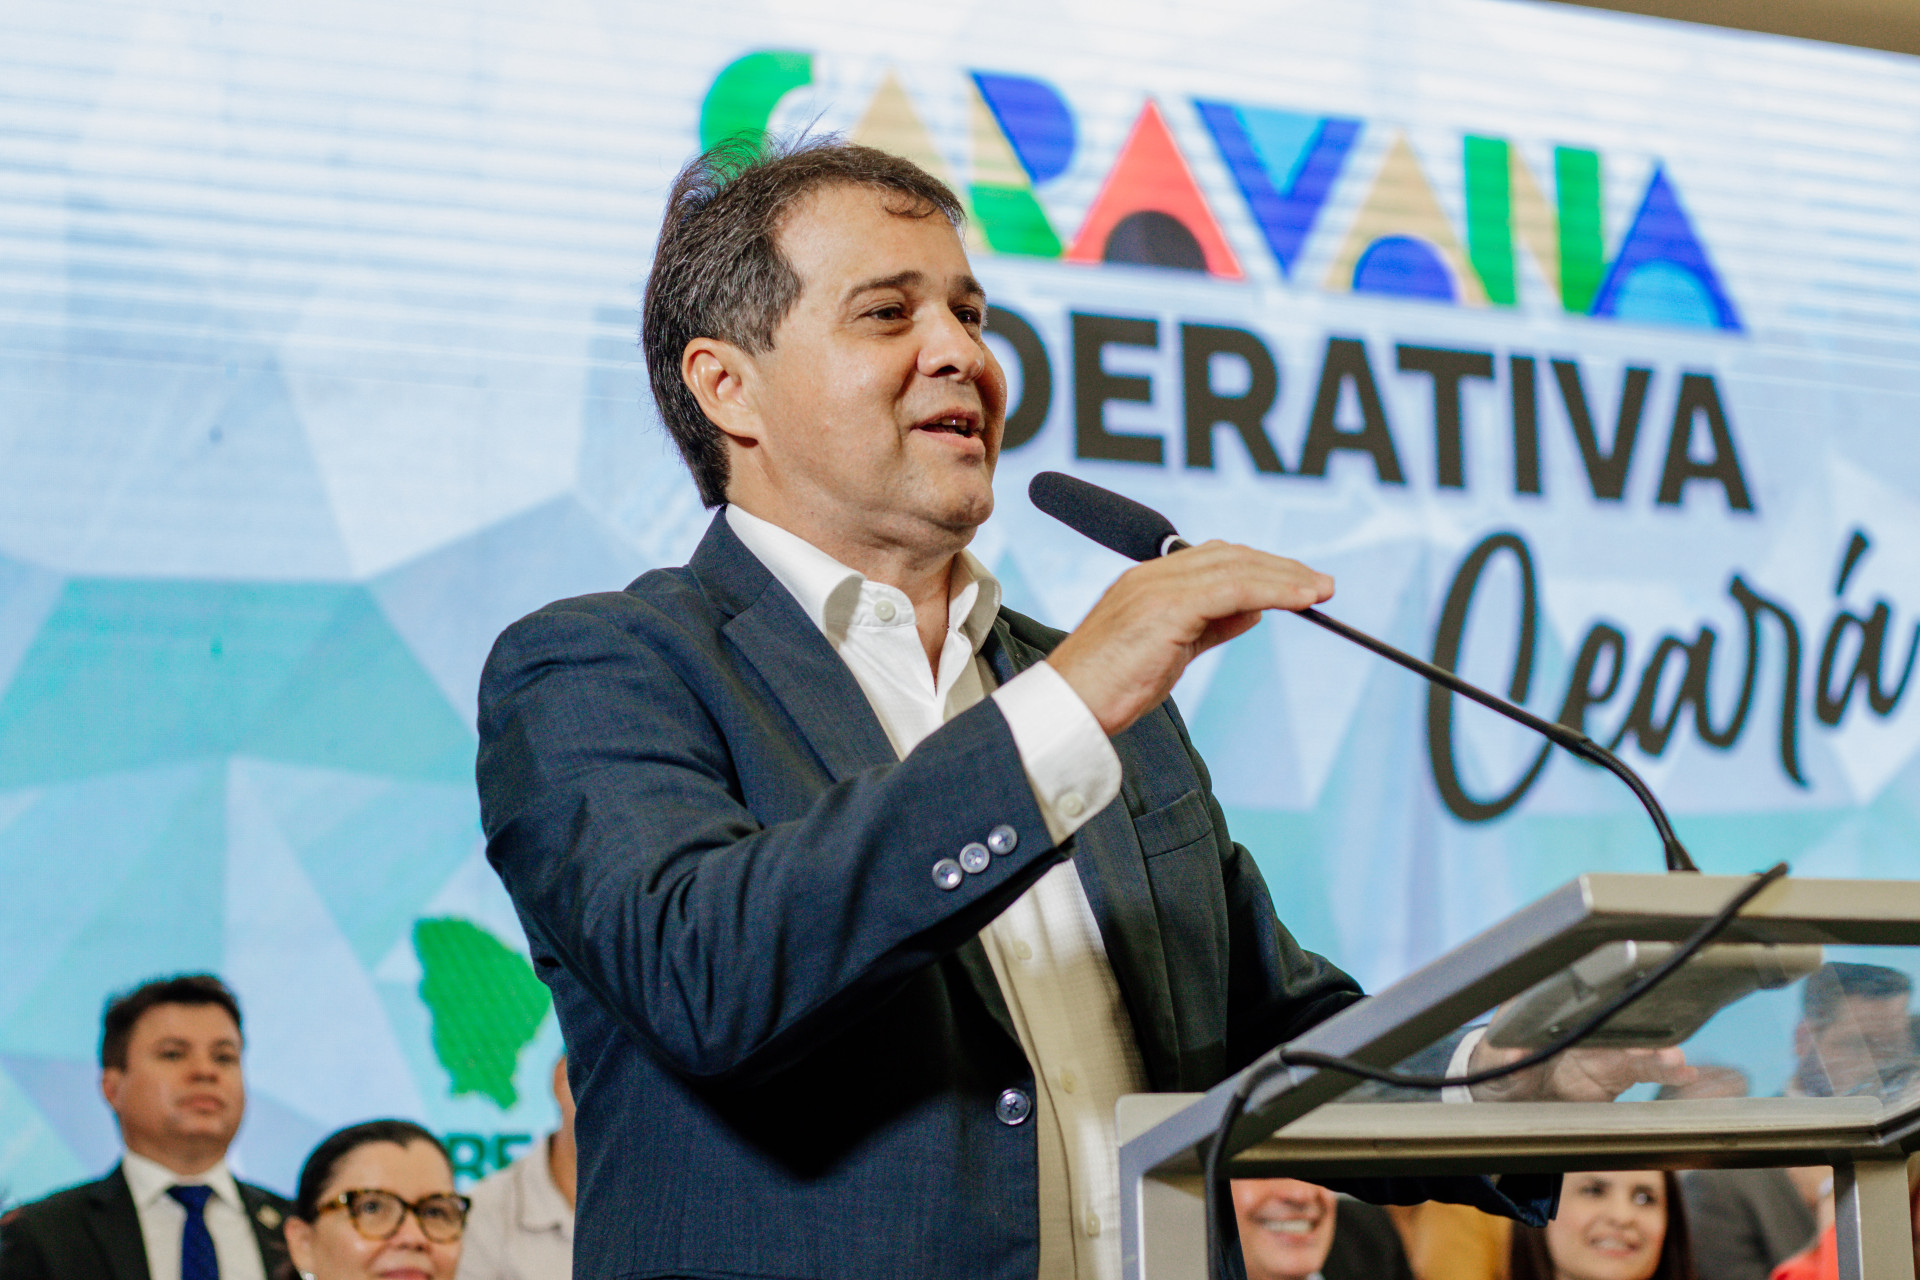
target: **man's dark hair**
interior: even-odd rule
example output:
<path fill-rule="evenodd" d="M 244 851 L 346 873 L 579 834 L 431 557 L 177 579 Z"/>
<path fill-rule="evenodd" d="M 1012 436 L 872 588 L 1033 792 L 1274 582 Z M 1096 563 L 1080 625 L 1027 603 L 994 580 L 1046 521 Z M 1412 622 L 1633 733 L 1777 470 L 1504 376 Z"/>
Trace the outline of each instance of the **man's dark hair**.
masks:
<path fill-rule="evenodd" d="M 724 503 L 729 464 L 721 431 L 707 419 L 680 375 L 685 344 L 697 337 L 717 338 L 757 355 L 772 348 L 775 331 L 801 293 L 802 281 L 779 250 L 777 238 L 785 219 L 809 194 L 833 186 L 862 186 L 901 197 L 893 212 L 914 218 L 941 214 L 958 229 L 964 222 L 964 207 L 947 186 L 908 160 L 831 136 L 791 144 L 733 139 L 708 150 L 682 169 L 670 190 L 645 298 L 642 343 L 654 396 L 662 418 L 692 474 L 705 506 Z"/>
<path fill-rule="evenodd" d="M 241 1015 L 237 999 L 221 979 L 211 974 L 184 974 L 153 980 L 109 998 L 104 1008 L 100 1052 L 101 1066 L 125 1070 L 128 1062 L 128 1048 L 134 1026 L 145 1013 L 158 1005 L 219 1006 L 231 1016 L 238 1030 L 241 1026 Z"/>
<path fill-rule="evenodd" d="M 446 1161 L 451 1172 L 451 1160 L 444 1145 L 436 1135 L 415 1122 L 399 1119 L 377 1119 L 356 1124 L 337 1131 L 321 1141 L 304 1163 L 298 1180 L 294 1214 L 309 1224 L 317 1219 L 320 1209 L 320 1198 L 341 1162 L 356 1149 L 375 1143 L 390 1143 L 404 1148 L 419 1142 L 429 1143 Z"/>
<path fill-rule="evenodd" d="M 1905 973 L 1885 966 L 1829 961 L 1807 978 L 1803 991 L 1804 1020 L 1813 1030 L 1824 1030 L 1842 1016 L 1846 999 L 1907 999 L 1912 993 L 1912 981 Z"/>

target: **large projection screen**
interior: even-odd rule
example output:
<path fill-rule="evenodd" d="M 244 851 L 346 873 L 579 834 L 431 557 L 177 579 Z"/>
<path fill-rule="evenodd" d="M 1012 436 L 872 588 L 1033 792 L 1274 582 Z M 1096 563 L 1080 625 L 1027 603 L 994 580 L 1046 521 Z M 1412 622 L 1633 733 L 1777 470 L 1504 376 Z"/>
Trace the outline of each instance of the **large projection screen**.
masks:
<path fill-rule="evenodd" d="M 1063 468 L 1165 509 L 1189 538 L 1225 537 L 1292 554 L 1337 576 L 1333 614 L 1585 729 L 1647 773 L 1706 870 L 1740 872 L 1788 858 L 1802 875 L 1911 876 L 1920 829 L 1920 680 L 1920 65 L 1905 57 L 1497 0 L 899 5 L 812 3 L 71 4 L 15 0 L 0 23 L 0 813 L 0 1203 L 100 1174 L 118 1151 L 94 1063 L 102 998 L 151 974 L 211 968 L 232 981 L 246 1009 L 250 1108 L 234 1159 L 243 1175 L 285 1189 L 313 1141 L 342 1122 L 399 1113 L 451 1135 L 466 1176 L 513 1158 L 554 1117 L 544 1084 L 560 1040 L 510 907 L 483 858 L 472 782 L 474 686 L 492 636 L 526 610 L 684 560 L 710 520 L 657 425 L 634 335 L 664 190 L 701 143 L 738 131 L 838 131 L 920 160 L 966 197 L 972 258 L 996 308 L 992 340 L 1018 391 L 995 515 L 975 544 L 1016 609 L 1070 627 L 1124 565 L 1026 505 L 1030 475 Z M 1612 780 L 1295 619 L 1277 617 L 1195 665 L 1176 692 L 1238 838 L 1256 853 L 1285 922 L 1372 987 L 1389 981 L 1580 870 L 1656 870 L 1660 851 L 1635 802 Z M 1788 1075 L 1792 1006 L 1756 1000 L 1696 1041 L 1778 1045 L 1772 1093 Z"/>

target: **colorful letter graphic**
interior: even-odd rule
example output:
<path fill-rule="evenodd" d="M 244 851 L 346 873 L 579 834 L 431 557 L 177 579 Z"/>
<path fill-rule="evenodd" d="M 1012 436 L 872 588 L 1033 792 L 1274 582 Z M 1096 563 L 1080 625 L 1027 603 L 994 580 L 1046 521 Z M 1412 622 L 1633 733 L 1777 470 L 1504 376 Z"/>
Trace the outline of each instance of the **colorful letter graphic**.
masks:
<path fill-rule="evenodd" d="M 1469 257 L 1490 301 L 1503 306 L 1517 305 L 1519 292 L 1514 250 L 1516 239 L 1528 248 L 1548 284 L 1558 292 L 1566 311 L 1586 313 L 1603 270 L 1599 154 L 1563 146 L 1555 150 L 1556 216 L 1523 160 L 1504 139 L 1467 136 L 1463 152 Z"/>
<path fill-rule="evenodd" d="M 1285 276 L 1290 273 L 1360 130 L 1360 121 L 1336 117 L 1321 117 L 1196 99 L 1195 104 Z"/>
<path fill-rule="evenodd" d="M 1656 168 L 1636 216 L 1592 304 L 1593 315 L 1652 323 L 1741 330 L 1742 325 L 1698 239 L 1663 168 Z"/>
<path fill-rule="evenodd" d="M 976 73 L 971 105 L 972 170 L 969 194 L 976 221 L 988 245 L 996 252 L 1047 258 L 1059 258 L 1062 246 L 1033 192 L 1032 166 L 1023 160 L 1003 127 L 1006 116 L 992 110 Z M 1042 161 L 1066 163 L 1055 148 L 1040 147 Z M 997 77 L 1003 100 L 1013 95 L 1005 87 L 1011 77 Z M 1069 119 L 1066 159 L 1071 156 L 1071 130 Z M 1032 115 L 1015 117 L 1031 124 Z"/>
<path fill-rule="evenodd" d="M 1063 173 L 1072 161 L 1077 141 L 1074 119 L 1063 100 L 1049 84 L 1031 78 L 974 71 L 972 77 L 978 92 L 1033 184 L 1042 185 Z"/>
<path fill-rule="evenodd" d="M 744 55 L 718 73 L 703 102 L 699 130 L 701 149 L 708 149 L 725 139 L 741 134 L 756 139 L 764 132 L 769 119 L 781 98 L 794 89 L 812 82 L 812 57 L 806 52 L 780 50 L 764 50 Z"/>
<path fill-rule="evenodd" d="M 1351 291 L 1474 305 L 1483 304 L 1487 298 L 1403 133 L 1395 137 L 1370 192 L 1354 220 L 1324 284 L 1330 292 Z"/>
<path fill-rule="evenodd" d="M 1065 258 L 1070 261 L 1151 265 L 1207 272 L 1224 278 L 1241 279 L 1244 274 L 1156 105 L 1149 98 Z"/>
<path fill-rule="evenodd" d="M 1518 307 L 1525 293 L 1548 287 L 1568 314 L 1738 332 L 1744 327 L 1666 171 L 1657 164 L 1631 224 L 1610 257 L 1603 215 L 1603 164 L 1597 150 L 1553 146 L 1551 183 L 1542 180 L 1508 139 L 1470 134 L 1462 139 L 1463 225 L 1448 214 L 1403 131 L 1395 131 L 1362 200 L 1333 199 L 1364 128 L 1360 120 L 1195 97 L 1193 104 L 1284 278 L 1295 279 L 1329 208 L 1354 210 L 1344 226 L 1321 233 L 1335 251 L 1322 285 L 1328 291 L 1473 306 Z M 1241 280 L 1244 271 L 1156 101 L 1147 100 L 1066 250 L 1037 192 L 1073 167 L 1080 142 L 1074 113 L 1056 87 L 1035 77 L 971 70 L 959 77 L 968 131 L 963 185 L 895 71 L 888 71 L 849 136 L 914 161 L 963 195 L 968 211 L 967 244 L 976 251 L 1078 262 L 1160 266 Z M 703 100 L 699 128 L 703 147 L 734 136 L 759 137 L 784 95 L 815 81 L 814 57 L 798 50 L 758 50 L 723 67 Z"/>

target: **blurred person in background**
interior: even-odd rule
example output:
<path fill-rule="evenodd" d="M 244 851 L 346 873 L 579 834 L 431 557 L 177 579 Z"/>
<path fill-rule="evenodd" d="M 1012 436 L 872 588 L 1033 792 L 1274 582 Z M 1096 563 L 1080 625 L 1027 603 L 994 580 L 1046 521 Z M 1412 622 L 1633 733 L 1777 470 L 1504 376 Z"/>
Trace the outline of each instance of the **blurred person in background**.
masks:
<path fill-rule="evenodd" d="M 574 1136 L 575 1109 L 563 1055 L 553 1068 L 551 1086 L 560 1114 L 560 1128 L 508 1167 L 494 1173 L 474 1187 L 458 1275 L 460 1280 L 570 1280 L 576 1171 Z"/>
<path fill-rule="evenodd" d="M 1910 1023 L 1911 979 L 1901 971 L 1877 965 L 1830 962 L 1809 977 L 1802 989 L 1803 1015 L 1794 1032 L 1795 1071 L 1784 1092 L 1790 1096 L 1822 1097 L 1881 1092 L 1911 1079 L 1915 1048 Z M 1822 1166 L 1797 1169 L 1736 1169 L 1689 1172 L 1681 1182 L 1693 1228 L 1700 1280 L 1766 1280 L 1776 1266 L 1810 1246 L 1819 1227 L 1815 1209 L 1831 1171 Z"/>
<path fill-rule="evenodd" d="M 1819 1225 L 1819 1233 L 1813 1244 L 1805 1250 L 1782 1263 L 1772 1274 L 1772 1280 L 1838 1280 L 1839 1270 L 1832 1178 L 1828 1177 L 1821 1188 L 1815 1212 Z M 1912 1157 L 1906 1163 L 1915 1269 L 1920 1273 L 1920 1157 Z"/>
<path fill-rule="evenodd" d="M 1687 1224 L 1674 1175 L 1669 1172 L 1586 1172 L 1565 1175 L 1557 1216 L 1543 1229 L 1514 1227 L 1509 1260 L 1510 1280 L 1696 1280 Z"/>
<path fill-rule="evenodd" d="M 1414 1280 L 1397 1235 L 1384 1209 L 1338 1196 L 1323 1187 L 1294 1178 L 1236 1179 L 1231 1186 L 1248 1280 Z"/>
<path fill-rule="evenodd" d="M 382 1119 L 349 1126 L 323 1140 L 305 1162 L 300 1176 L 296 1204 L 285 1228 L 288 1250 L 300 1280 L 453 1280 L 458 1267 L 469 1200 L 455 1192 L 451 1162 L 443 1145 L 431 1132 L 408 1120 Z"/>
<path fill-rule="evenodd" d="M 11 1214 L 0 1231 L 0 1280 L 265 1280 L 285 1254 L 281 1227 L 290 1206 L 273 1192 L 235 1181 L 225 1161 L 245 1106 L 240 1009 L 231 991 L 212 974 L 192 974 L 154 980 L 109 1000 L 104 1013 L 100 1052 L 102 1093 L 114 1114 L 125 1147 L 122 1159 L 105 1178 L 60 1192 Z"/>
<path fill-rule="evenodd" d="M 1418 1280 L 1509 1280 L 1512 1220 L 1482 1213 L 1467 1206 L 1431 1203 L 1390 1210 Z M 1663 1101 L 1739 1097 L 1749 1094 L 1748 1077 L 1738 1068 L 1714 1064 L 1695 1064 L 1696 1077 L 1688 1083 L 1663 1085 L 1656 1096 Z M 1780 1172 L 1741 1170 L 1739 1175 Z M 1694 1238 L 1697 1251 L 1698 1224 L 1695 1220 Z"/>

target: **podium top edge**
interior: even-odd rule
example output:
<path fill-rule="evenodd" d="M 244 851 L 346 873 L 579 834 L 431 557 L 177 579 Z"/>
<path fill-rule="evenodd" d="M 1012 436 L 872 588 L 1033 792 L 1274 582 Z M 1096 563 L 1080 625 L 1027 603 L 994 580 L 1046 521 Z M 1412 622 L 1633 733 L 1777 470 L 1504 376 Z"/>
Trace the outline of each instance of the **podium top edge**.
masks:
<path fill-rule="evenodd" d="M 1788 877 L 1767 888 L 1741 912 L 1744 918 L 1804 921 L 1808 923 L 1872 922 L 1920 924 L 1920 880 L 1844 879 L 1804 879 Z M 1598 873 L 1584 873 L 1562 889 L 1577 893 L 1590 917 L 1695 917 L 1703 919 L 1715 914 L 1749 877 L 1682 873 Z"/>

